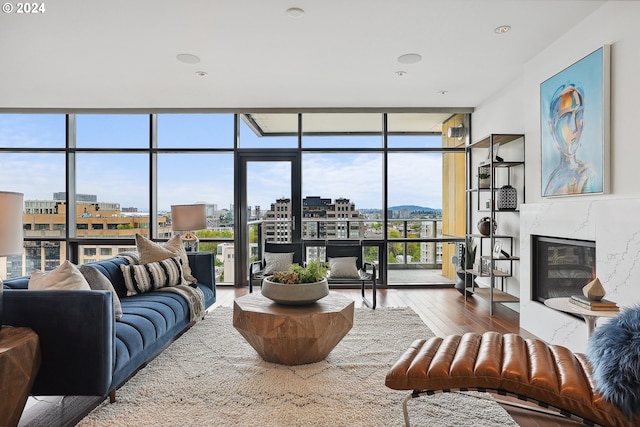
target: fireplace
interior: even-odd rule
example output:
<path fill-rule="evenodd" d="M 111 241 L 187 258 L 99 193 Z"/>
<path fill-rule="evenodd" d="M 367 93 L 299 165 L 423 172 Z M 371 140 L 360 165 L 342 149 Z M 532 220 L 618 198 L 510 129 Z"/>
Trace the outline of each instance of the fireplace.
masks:
<path fill-rule="evenodd" d="M 582 288 L 596 276 L 595 259 L 595 241 L 533 235 L 531 237 L 532 273 L 531 300 L 542 302 L 549 298 L 566 297 L 582 293 Z"/>

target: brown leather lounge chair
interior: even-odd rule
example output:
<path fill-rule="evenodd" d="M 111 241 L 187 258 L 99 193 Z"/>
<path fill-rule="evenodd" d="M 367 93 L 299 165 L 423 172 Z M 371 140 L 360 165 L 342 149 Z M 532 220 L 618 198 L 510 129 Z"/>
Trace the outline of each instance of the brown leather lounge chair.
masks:
<path fill-rule="evenodd" d="M 559 414 L 568 418 L 576 419 L 588 425 L 617 426 L 640 426 L 640 411 L 637 398 L 632 397 L 625 407 L 627 414 L 597 391 L 594 382 L 594 369 L 584 354 L 577 354 L 562 346 L 550 345 L 535 339 L 525 339 L 518 335 L 487 332 L 481 335 L 476 333 L 416 340 L 392 367 L 386 377 L 385 386 L 397 390 L 413 390 L 403 403 L 405 423 L 409 427 L 407 403 L 411 398 L 445 392 L 486 391 L 517 398 L 531 403 L 524 405 L 495 398 L 498 402 L 546 413 Z M 632 362 L 629 395 L 640 393 L 640 358 Z M 635 338 L 621 339 L 633 345 L 637 354 L 640 343 L 640 335 L 635 332 Z M 616 351 L 609 343 L 605 343 L 603 353 L 607 358 L 610 350 Z"/>

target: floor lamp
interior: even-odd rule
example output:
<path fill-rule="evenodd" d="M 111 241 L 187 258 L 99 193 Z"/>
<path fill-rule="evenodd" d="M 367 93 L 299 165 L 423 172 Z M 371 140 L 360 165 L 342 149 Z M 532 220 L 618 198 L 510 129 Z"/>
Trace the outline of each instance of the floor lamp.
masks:
<path fill-rule="evenodd" d="M 206 204 L 192 204 L 188 205 L 171 205 L 172 221 L 172 230 L 175 232 L 185 232 L 180 236 L 186 251 L 190 251 L 197 252 L 199 248 L 199 242 L 198 237 L 192 232 L 195 230 L 201 230 L 206 228 Z"/>
<path fill-rule="evenodd" d="M 5 257 L 15 255 L 22 255 L 23 249 L 23 223 L 22 219 L 23 211 L 23 194 L 12 192 L 0 192 L 0 257 Z M 2 279 L 0 276 L 0 328 L 2 327 L 3 319 L 3 286 Z"/>

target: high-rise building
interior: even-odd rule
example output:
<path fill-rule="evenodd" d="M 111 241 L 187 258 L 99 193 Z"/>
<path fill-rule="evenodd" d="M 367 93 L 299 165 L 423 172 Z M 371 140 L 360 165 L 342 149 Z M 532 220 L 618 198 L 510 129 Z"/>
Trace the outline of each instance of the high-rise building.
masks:
<path fill-rule="evenodd" d="M 323 198 L 316 196 L 310 196 L 303 199 L 303 239 L 336 239 L 359 238 L 364 237 L 364 228 L 360 222 L 362 218 L 360 212 L 355 209 L 355 205 L 345 198 L 337 198 L 334 203 L 330 198 Z M 266 241 L 285 242 L 291 242 L 291 200 L 287 198 L 282 198 L 273 203 L 270 210 L 265 213 L 264 218 L 263 230 Z"/>
<path fill-rule="evenodd" d="M 291 199 L 287 198 L 281 198 L 276 200 L 276 202 L 271 204 L 271 209 L 265 213 L 263 218 L 265 222 L 263 226 L 263 230 L 266 241 L 281 242 L 291 242 L 291 221 L 292 217 L 291 210 Z"/>
<path fill-rule="evenodd" d="M 441 242 L 422 242 L 420 245 L 420 258 L 419 262 L 429 264 L 442 265 L 442 258 L 443 246 Z M 427 219 L 421 221 L 421 225 L 420 238 L 435 238 L 442 235 L 442 222 L 435 220 L 425 220 Z"/>
<path fill-rule="evenodd" d="M 316 196 L 309 196 L 303 199 L 303 217 L 305 220 L 303 224 L 303 236 L 310 239 L 319 238 L 326 235 L 327 221 L 326 223 L 327 213 L 332 200 L 329 198 L 323 198 Z"/>
<path fill-rule="evenodd" d="M 327 221 L 326 237 L 330 239 L 333 238 L 337 239 L 358 238 L 364 237 L 364 228 L 359 220 L 361 216 L 360 212 L 355 209 L 355 204 L 351 203 L 349 199 L 343 198 L 337 198 L 334 204 L 328 206 L 327 215 L 328 223 Z"/>

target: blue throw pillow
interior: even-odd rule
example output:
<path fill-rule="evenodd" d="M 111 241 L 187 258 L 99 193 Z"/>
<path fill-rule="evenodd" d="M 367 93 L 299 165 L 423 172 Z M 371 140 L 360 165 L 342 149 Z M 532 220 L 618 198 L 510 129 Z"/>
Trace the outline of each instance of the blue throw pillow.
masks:
<path fill-rule="evenodd" d="M 593 375 L 597 391 L 607 400 L 619 407 L 624 414 L 629 418 L 640 413 L 640 306 L 624 310 L 609 322 L 595 329 L 588 343 L 586 355 L 593 368 Z"/>

